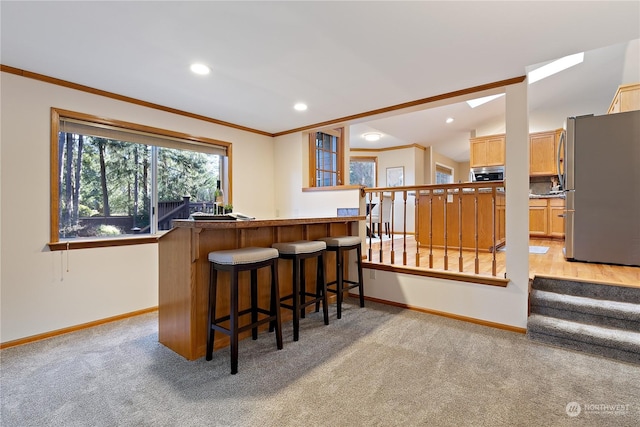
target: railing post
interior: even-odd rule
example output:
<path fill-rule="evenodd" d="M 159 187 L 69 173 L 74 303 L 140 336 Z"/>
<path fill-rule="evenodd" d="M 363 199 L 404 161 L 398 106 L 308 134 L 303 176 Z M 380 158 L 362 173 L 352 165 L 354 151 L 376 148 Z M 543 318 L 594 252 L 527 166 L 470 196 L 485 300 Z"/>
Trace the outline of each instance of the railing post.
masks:
<path fill-rule="evenodd" d="M 184 197 L 183 195 L 183 214 L 182 219 L 186 219 L 189 218 L 190 214 L 190 207 L 189 209 L 190 203 L 190 197 L 189 195 L 185 195 Z"/>

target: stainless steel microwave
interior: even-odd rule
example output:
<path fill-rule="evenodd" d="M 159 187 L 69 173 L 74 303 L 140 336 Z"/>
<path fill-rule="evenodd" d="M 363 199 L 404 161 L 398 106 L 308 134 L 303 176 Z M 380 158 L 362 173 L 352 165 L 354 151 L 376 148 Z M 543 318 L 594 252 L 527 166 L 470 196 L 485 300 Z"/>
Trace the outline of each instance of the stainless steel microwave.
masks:
<path fill-rule="evenodd" d="M 491 181 L 495 181 L 504 180 L 504 166 L 497 166 L 493 167 L 472 168 L 470 171 L 470 181 L 474 182 Z"/>

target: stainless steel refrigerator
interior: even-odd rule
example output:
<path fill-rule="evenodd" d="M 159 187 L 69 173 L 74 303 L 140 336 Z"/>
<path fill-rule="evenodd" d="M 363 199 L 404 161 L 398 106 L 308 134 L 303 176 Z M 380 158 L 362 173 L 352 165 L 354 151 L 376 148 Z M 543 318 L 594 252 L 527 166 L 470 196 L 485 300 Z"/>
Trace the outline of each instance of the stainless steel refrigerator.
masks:
<path fill-rule="evenodd" d="M 607 115 L 571 117 L 567 119 L 564 138 L 559 145 L 558 154 L 564 152 L 564 170 L 559 177 L 566 196 L 565 225 L 565 257 L 570 260 L 640 266 L 640 110 Z"/>

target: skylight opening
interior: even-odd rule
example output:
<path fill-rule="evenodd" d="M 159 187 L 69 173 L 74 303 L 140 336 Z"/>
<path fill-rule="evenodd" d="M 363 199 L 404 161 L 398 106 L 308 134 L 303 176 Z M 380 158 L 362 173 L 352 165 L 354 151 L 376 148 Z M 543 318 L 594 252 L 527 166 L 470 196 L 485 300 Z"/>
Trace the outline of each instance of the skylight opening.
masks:
<path fill-rule="evenodd" d="M 500 94 L 492 95 L 484 97 L 474 99 L 466 101 L 468 105 L 472 108 L 475 108 L 481 105 L 491 101 L 505 95 L 506 94 L 502 93 Z"/>
<path fill-rule="evenodd" d="M 567 56 L 566 56 L 529 72 L 528 75 L 528 83 L 531 84 L 581 63 L 584 61 L 584 52 L 583 52 Z"/>

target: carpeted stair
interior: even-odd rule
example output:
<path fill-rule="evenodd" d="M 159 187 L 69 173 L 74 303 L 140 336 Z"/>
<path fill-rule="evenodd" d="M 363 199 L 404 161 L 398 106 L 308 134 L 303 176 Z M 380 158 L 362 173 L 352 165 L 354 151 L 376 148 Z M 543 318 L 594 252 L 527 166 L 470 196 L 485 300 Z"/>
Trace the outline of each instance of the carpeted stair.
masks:
<path fill-rule="evenodd" d="M 527 325 L 527 336 L 532 340 L 594 354 L 627 362 L 640 364 L 640 288 L 617 286 L 536 276 L 531 284 L 530 303 L 530 314 Z"/>

